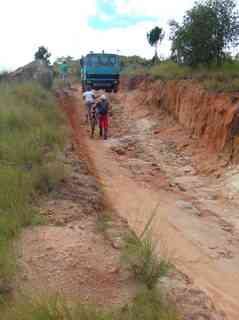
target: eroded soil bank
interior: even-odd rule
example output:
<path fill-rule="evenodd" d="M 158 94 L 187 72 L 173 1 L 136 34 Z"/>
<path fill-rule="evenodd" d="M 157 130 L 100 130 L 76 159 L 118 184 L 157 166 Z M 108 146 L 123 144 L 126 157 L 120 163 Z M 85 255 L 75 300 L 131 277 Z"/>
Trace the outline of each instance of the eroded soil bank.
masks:
<path fill-rule="evenodd" d="M 131 177 L 151 190 L 150 200 L 143 191 L 141 197 L 145 203 L 143 211 L 147 212 L 153 198 L 161 204 L 158 214 L 160 220 L 155 228 L 155 235 L 162 239 L 162 232 L 167 243 L 167 247 L 177 254 L 176 264 L 196 281 L 198 285 L 206 290 L 216 303 L 222 307 L 229 319 L 236 319 L 239 314 L 239 288 L 236 284 L 239 278 L 237 267 L 239 260 L 238 250 L 239 234 L 239 218 L 238 214 L 239 196 L 239 170 L 238 165 L 231 163 L 232 153 L 227 153 L 227 143 L 220 152 L 211 145 L 212 136 L 194 135 L 191 128 L 179 123 L 176 110 L 184 109 L 183 99 L 190 94 L 190 86 L 186 87 L 186 82 L 179 83 L 177 87 L 167 92 L 173 82 L 168 83 L 160 92 L 160 83 L 146 82 L 142 81 L 129 90 L 121 90 L 114 102 L 117 106 L 120 128 L 120 134 L 114 132 L 118 124 L 113 122 L 113 134 L 115 138 L 110 148 L 116 153 L 122 167 L 129 169 Z M 168 106 L 166 102 L 171 99 L 172 105 Z M 172 96 L 174 91 L 178 92 L 178 96 Z M 205 128 L 210 125 L 206 121 Z M 162 100 L 157 100 L 161 94 Z M 229 97 L 224 97 L 228 102 Z M 182 92 L 180 97 L 180 85 Z M 234 107 L 230 105 L 229 109 Z"/>
<path fill-rule="evenodd" d="M 172 115 L 184 128 L 188 129 L 193 137 L 200 138 L 201 144 L 207 145 L 208 150 L 217 152 L 228 151 L 228 157 L 238 161 L 239 139 L 239 94 L 210 93 L 204 89 L 198 82 L 189 80 L 171 81 L 155 81 L 138 77 L 130 79 L 124 79 L 121 84 L 123 89 L 137 89 L 137 100 L 139 104 L 150 105 L 154 105 L 164 110 Z"/>

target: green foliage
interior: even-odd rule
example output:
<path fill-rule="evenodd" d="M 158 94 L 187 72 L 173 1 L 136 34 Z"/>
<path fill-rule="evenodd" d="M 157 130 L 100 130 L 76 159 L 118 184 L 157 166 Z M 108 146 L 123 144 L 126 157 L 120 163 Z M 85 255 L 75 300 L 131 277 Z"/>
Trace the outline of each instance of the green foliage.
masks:
<path fill-rule="evenodd" d="M 136 55 L 132 56 L 121 56 L 120 59 L 121 70 L 124 72 L 124 70 L 129 68 L 130 69 L 134 69 L 140 67 L 145 67 L 151 65 L 151 61 Z"/>
<path fill-rule="evenodd" d="M 103 233 L 107 231 L 110 227 L 112 222 L 112 218 L 110 213 L 108 212 L 102 212 L 98 214 L 97 225 L 97 229 L 98 231 Z"/>
<path fill-rule="evenodd" d="M 151 76 L 156 79 L 169 80 L 185 79 L 190 77 L 192 72 L 190 68 L 186 66 L 180 65 L 174 62 L 169 60 L 161 63 L 152 67 L 149 72 Z"/>
<path fill-rule="evenodd" d="M 126 75 L 129 77 L 141 76 L 144 77 L 149 76 L 154 79 L 165 80 L 175 80 L 192 79 L 196 80 L 201 83 L 204 88 L 210 91 L 219 92 L 235 92 L 239 90 L 239 62 L 236 60 L 228 60 L 218 67 L 216 64 L 208 66 L 200 65 L 196 68 L 191 68 L 188 66 L 182 64 L 178 64 L 171 60 L 167 60 L 153 66 L 149 67 L 144 67 L 128 68 L 124 70 L 122 74 Z"/>
<path fill-rule="evenodd" d="M 5 305 L 5 311 L 1 314 L 4 316 L 4 320 L 142 320 L 179 320 L 175 307 L 171 304 L 168 303 L 158 290 L 149 290 L 145 289 L 138 293 L 132 302 L 122 308 L 106 311 L 108 310 L 102 310 L 92 305 L 87 305 L 80 304 L 69 305 L 62 297 L 52 297 L 41 299 L 43 298 L 36 299 L 26 298 L 19 302 L 13 305 Z"/>
<path fill-rule="evenodd" d="M 158 56 L 157 50 L 158 46 L 159 43 L 163 40 L 164 36 L 164 34 L 163 29 L 157 26 L 156 27 L 151 30 L 151 31 L 147 33 L 147 39 L 149 43 L 152 47 L 155 47 L 155 55 L 154 59 L 157 60 Z"/>
<path fill-rule="evenodd" d="M 46 62 L 48 64 L 50 64 L 50 62 L 49 58 L 51 57 L 51 53 L 48 52 L 48 49 L 43 46 L 40 46 L 34 56 L 35 58 L 35 60 L 42 60 Z"/>
<path fill-rule="evenodd" d="M 155 246 L 152 241 L 152 240 L 147 237 L 141 240 L 132 234 L 126 238 L 126 242 L 125 247 L 123 251 L 122 257 L 122 261 L 128 266 L 138 280 L 146 285 L 150 289 L 154 288 L 157 284 L 157 281 L 162 277 L 166 276 L 170 266 L 170 264 L 162 259 L 158 257 L 155 251 Z"/>
<path fill-rule="evenodd" d="M 192 9 L 187 12 L 181 25 L 174 21 L 170 22 L 171 29 L 172 51 L 172 57 L 179 63 L 183 63 L 192 66 L 197 66 L 200 64 L 212 64 L 215 60 L 218 66 L 225 60 L 226 56 L 225 50 L 230 46 L 237 45 L 239 34 L 239 16 L 236 10 L 236 4 L 234 0 L 207 0 L 205 1 L 197 2 Z"/>
<path fill-rule="evenodd" d="M 164 299 L 159 291 L 155 289 L 151 290 L 145 289 L 138 293 L 133 302 L 124 308 L 119 318 L 121 320 L 125 319 L 128 320 L 146 320 L 144 319 L 151 320 L 178 320 L 180 319 L 178 315 L 175 307 Z"/>
<path fill-rule="evenodd" d="M 46 216 L 42 215 L 41 215 L 38 213 L 37 213 L 33 215 L 31 221 L 31 225 L 34 226 L 42 226 L 47 224 L 48 220 Z"/>
<path fill-rule="evenodd" d="M 5 309 L 4 316 L 4 320 L 69 320 L 113 320 L 112 314 L 109 312 L 104 312 L 93 306 L 80 304 L 71 306 L 62 298 L 57 296 L 57 297 L 42 298 L 36 299 L 24 299 L 16 304 L 14 305 L 7 305 Z"/>
<path fill-rule="evenodd" d="M 63 120 L 56 109 L 56 102 L 52 94 L 35 84 L 25 84 L 0 86 L 0 133 L 1 137 L 0 144 L 0 253 L 0 279 L 9 277 L 13 270 L 11 261 L 14 261 L 13 252 L 11 249 L 11 240 L 18 235 L 22 227 L 32 224 L 40 223 L 34 207 L 39 195 L 51 191 L 55 186 L 64 176 L 64 169 L 61 163 L 57 159 L 57 154 L 62 147 L 64 143 L 65 130 L 63 128 Z"/>

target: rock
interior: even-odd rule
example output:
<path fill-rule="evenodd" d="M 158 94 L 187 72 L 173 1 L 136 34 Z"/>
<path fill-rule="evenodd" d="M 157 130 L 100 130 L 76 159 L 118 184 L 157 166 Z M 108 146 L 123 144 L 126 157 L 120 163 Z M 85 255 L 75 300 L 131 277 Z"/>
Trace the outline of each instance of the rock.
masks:
<path fill-rule="evenodd" d="M 173 182 L 181 189 L 187 190 L 188 189 L 192 190 L 194 188 L 198 188 L 203 187 L 203 183 L 197 178 L 199 177 L 193 176 L 181 176 L 183 177 L 179 177 L 175 178 Z"/>
<path fill-rule="evenodd" d="M 119 155 L 125 155 L 126 154 L 126 150 L 124 148 L 120 147 L 116 147 L 111 149 L 113 150 L 113 151 Z"/>
<path fill-rule="evenodd" d="M 34 80 L 40 83 L 43 87 L 47 89 L 51 88 L 53 81 L 53 73 L 51 69 L 45 62 L 41 60 L 37 60 L 30 63 L 20 68 L 13 72 L 8 75 L 8 80 L 11 81 L 21 82 L 32 81 Z"/>
<path fill-rule="evenodd" d="M 154 135 L 156 135 L 160 134 L 161 130 L 160 129 L 156 129 L 155 131 L 154 129 Z"/>
<path fill-rule="evenodd" d="M 176 203 L 178 207 L 182 208 L 183 209 L 193 209 L 193 205 L 190 203 L 183 200 L 178 200 Z"/>
<path fill-rule="evenodd" d="M 239 192 L 239 174 L 236 174 L 234 175 L 227 180 L 227 188 L 232 191 L 232 192 L 237 193 Z"/>
<path fill-rule="evenodd" d="M 178 200 L 176 203 L 179 208 L 182 209 L 188 210 L 192 212 L 192 213 L 197 215 L 200 216 L 201 214 L 199 210 L 193 206 L 193 204 L 189 202 L 182 200 Z"/>
<path fill-rule="evenodd" d="M 195 171 L 193 167 L 189 165 L 184 167 L 181 169 L 184 173 L 190 173 L 194 175 L 195 173 Z"/>
<path fill-rule="evenodd" d="M 118 265 L 117 267 L 113 267 L 109 272 L 109 273 L 114 274 L 119 274 L 120 270 L 120 268 Z"/>

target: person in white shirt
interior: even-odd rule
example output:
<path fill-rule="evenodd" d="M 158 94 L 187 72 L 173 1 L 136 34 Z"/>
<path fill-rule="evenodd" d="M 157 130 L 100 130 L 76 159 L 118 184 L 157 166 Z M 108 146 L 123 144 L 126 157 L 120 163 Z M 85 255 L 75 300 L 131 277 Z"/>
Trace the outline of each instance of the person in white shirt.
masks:
<path fill-rule="evenodd" d="M 83 98 L 85 103 L 86 109 L 86 121 L 88 122 L 90 120 L 91 110 L 93 106 L 95 103 L 96 98 L 93 90 L 89 87 L 88 87 L 86 91 L 83 94 Z"/>

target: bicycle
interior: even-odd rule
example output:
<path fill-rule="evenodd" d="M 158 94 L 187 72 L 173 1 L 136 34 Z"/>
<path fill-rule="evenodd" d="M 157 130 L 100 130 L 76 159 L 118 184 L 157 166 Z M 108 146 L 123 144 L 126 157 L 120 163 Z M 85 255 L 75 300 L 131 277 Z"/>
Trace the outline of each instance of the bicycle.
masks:
<path fill-rule="evenodd" d="M 90 129 L 91 131 L 91 138 L 95 137 L 94 136 L 95 130 L 96 124 L 97 126 L 97 121 L 96 106 L 94 106 L 96 105 L 92 106 L 91 110 L 89 110 L 88 116 Z"/>

